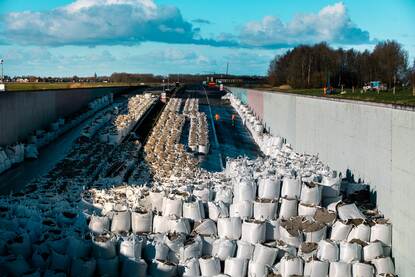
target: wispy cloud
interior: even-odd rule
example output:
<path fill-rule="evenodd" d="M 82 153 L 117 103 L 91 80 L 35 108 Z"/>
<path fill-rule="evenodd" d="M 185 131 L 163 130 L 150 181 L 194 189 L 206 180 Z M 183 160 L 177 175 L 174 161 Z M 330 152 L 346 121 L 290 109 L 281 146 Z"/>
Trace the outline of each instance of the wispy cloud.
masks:
<path fill-rule="evenodd" d="M 208 20 L 199 18 L 191 20 L 193 22 L 191 23 L 200 24 L 205 24 L 209 25 L 213 23 L 212 22 Z"/>

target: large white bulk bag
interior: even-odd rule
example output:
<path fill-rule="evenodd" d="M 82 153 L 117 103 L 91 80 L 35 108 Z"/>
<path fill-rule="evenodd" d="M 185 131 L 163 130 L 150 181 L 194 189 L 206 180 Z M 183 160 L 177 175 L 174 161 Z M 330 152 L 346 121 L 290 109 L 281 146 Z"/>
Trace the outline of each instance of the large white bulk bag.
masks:
<path fill-rule="evenodd" d="M 229 212 L 228 208 L 225 204 L 225 203 L 221 201 L 219 202 L 208 202 L 208 208 L 209 218 L 215 221 L 220 217 L 229 217 Z"/>
<path fill-rule="evenodd" d="M 237 240 L 241 237 L 242 227 L 242 223 L 240 218 L 238 217 L 229 217 L 225 218 L 218 218 L 217 225 L 218 232 L 218 236 L 221 238 L 225 238 L 233 240 Z"/>
<path fill-rule="evenodd" d="M 200 221 L 205 217 L 204 212 L 204 210 L 202 202 L 198 200 L 196 200 L 196 201 L 188 203 L 184 203 L 183 206 L 183 217 L 190 219 L 194 221 Z"/>
<path fill-rule="evenodd" d="M 376 242 L 371 242 L 367 245 L 363 247 L 363 258 L 365 262 L 369 262 L 376 258 L 383 256 L 384 252 L 383 250 L 382 243 L 378 241 L 374 241 Z"/>
<path fill-rule="evenodd" d="M 342 262 L 331 262 L 330 264 L 329 277 L 352 277 L 351 266 L 351 264 Z"/>
<path fill-rule="evenodd" d="M 264 199 L 257 199 L 254 203 L 254 218 L 257 220 L 272 220 L 276 218 L 277 216 L 278 203 L 274 200 Z"/>
<path fill-rule="evenodd" d="M 151 233 L 153 226 L 153 214 L 151 211 L 141 210 L 135 210 L 137 211 L 132 211 L 131 215 L 132 225 L 132 229 L 133 233 Z"/>
<path fill-rule="evenodd" d="M 275 199 L 279 198 L 280 194 L 281 186 L 281 180 L 276 176 L 266 176 L 258 180 L 258 198 L 271 199 Z"/>
<path fill-rule="evenodd" d="M 314 216 L 317 210 L 317 206 L 313 205 L 305 204 L 300 202 L 298 205 L 298 215 L 300 216 L 307 217 L 309 218 Z"/>
<path fill-rule="evenodd" d="M 254 181 L 249 179 L 242 179 L 241 181 L 235 184 L 234 189 L 234 193 L 233 202 L 236 203 L 240 201 L 244 201 L 246 200 L 250 201 L 254 201 L 256 197 L 256 185 Z"/>
<path fill-rule="evenodd" d="M 152 190 L 149 194 L 150 201 L 152 206 L 152 210 L 158 211 L 162 211 L 163 205 L 163 198 L 165 197 L 165 193 L 164 191 L 156 190 Z"/>
<path fill-rule="evenodd" d="M 69 256 L 55 252 L 56 251 L 50 251 L 52 252 L 50 257 L 49 258 L 49 268 L 55 270 L 64 272 L 68 272 L 70 268 L 70 260 Z"/>
<path fill-rule="evenodd" d="M 277 257 L 279 249 L 274 247 L 270 247 L 260 244 L 256 244 L 255 247 L 252 261 L 256 263 L 260 263 L 271 266 L 273 265 Z"/>
<path fill-rule="evenodd" d="M 92 240 L 92 252 L 94 257 L 104 259 L 108 259 L 112 258 L 116 256 L 116 244 L 117 244 L 116 240 L 112 235 L 106 234 L 101 234 L 103 235 L 98 235 L 93 237 Z"/>
<path fill-rule="evenodd" d="M 318 244 L 314 242 L 303 242 L 300 246 L 299 248 L 298 255 L 300 257 L 306 262 L 312 260 L 316 258 L 317 252 Z"/>
<path fill-rule="evenodd" d="M 134 235 L 132 235 L 128 237 L 124 237 L 120 244 L 119 249 L 119 253 L 121 257 L 122 258 L 126 258 L 137 259 L 141 258 L 141 253 L 143 245 L 143 239 Z"/>
<path fill-rule="evenodd" d="M 211 236 L 201 236 L 202 240 L 202 255 L 204 256 L 208 256 L 212 255 L 213 244 L 216 239 L 217 239 L 215 235 L 214 237 L 213 235 Z"/>
<path fill-rule="evenodd" d="M 89 228 L 90 231 L 96 234 L 101 234 L 105 232 L 110 230 L 110 222 L 109 218 L 105 216 L 101 217 L 100 216 L 92 215 L 90 219 Z"/>
<path fill-rule="evenodd" d="M 180 275 L 185 277 L 188 276 L 188 277 L 195 276 L 200 276 L 200 267 L 198 259 L 194 258 L 192 258 L 180 265 L 179 269 L 179 273 Z"/>
<path fill-rule="evenodd" d="M 241 202 L 234 203 L 230 205 L 229 212 L 230 217 L 239 217 L 242 219 L 247 219 L 252 217 L 253 215 L 253 209 L 254 209 L 252 201 L 239 201 Z"/>
<path fill-rule="evenodd" d="M 342 262 L 351 263 L 356 262 L 360 262 L 362 258 L 362 247 L 360 244 L 354 243 L 344 242 L 340 242 L 340 261 Z"/>
<path fill-rule="evenodd" d="M 313 260 L 309 260 L 311 261 L 306 262 L 304 268 L 304 276 L 307 277 L 327 277 L 329 272 L 329 263 L 325 261 Z"/>
<path fill-rule="evenodd" d="M 278 220 L 268 220 L 265 222 L 266 228 L 266 241 L 275 241 L 280 239 L 280 233 L 279 229 L 280 223 L 280 219 L 276 219 Z"/>
<path fill-rule="evenodd" d="M 391 257 L 383 257 L 381 258 L 377 258 L 373 260 L 372 259 L 372 264 L 375 266 L 376 272 L 378 275 L 383 274 L 395 274 L 395 268 L 392 260 Z"/>
<path fill-rule="evenodd" d="M 298 248 L 303 241 L 303 237 L 301 232 L 298 230 L 292 230 L 288 231 L 286 228 L 283 223 L 280 226 L 280 240 L 281 240 L 287 244 L 295 247 Z"/>
<path fill-rule="evenodd" d="M 336 177 L 328 176 L 323 176 L 321 183 L 321 184 L 323 187 L 323 198 L 331 197 L 335 197 L 339 196 L 340 192 L 341 179 L 341 175 L 340 175 Z"/>
<path fill-rule="evenodd" d="M 243 240 L 249 242 L 253 244 L 260 243 L 264 242 L 265 240 L 266 229 L 265 222 L 254 220 L 245 220 L 242 225 L 242 235 L 241 240 Z"/>
<path fill-rule="evenodd" d="M 170 277 L 177 276 L 177 265 L 173 263 L 167 261 L 159 260 L 153 260 L 153 261 L 150 266 L 149 270 L 150 276 L 166 277 Z"/>
<path fill-rule="evenodd" d="M 347 240 L 347 238 L 353 226 L 351 224 L 347 224 L 344 222 L 340 220 L 337 220 L 333 225 L 332 227 L 330 239 L 334 241 L 340 241 Z"/>
<path fill-rule="evenodd" d="M 193 195 L 197 197 L 199 199 L 204 203 L 206 203 L 212 200 L 213 196 L 213 194 L 212 189 L 207 187 L 201 188 L 195 187 L 193 191 Z"/>
<path fill-rule="evenodd" d="M 115 258 L 107 259 L 97 259 L 96 262 L 97 273 L 101 276 L 106 276 L 115 277 L 119 276 L 118 271 L 119 265 L 119 261 L 118 256 L 113 257 Z"/>
<path fill-rule="evenodd" d="M 355 277 L 373 277 L 375 273 L 374 267 L 370 264 L 357 262 L 352 264 L 352 276 Z"/>
<path fill-rule="evenodd" d="M 354 203 L 350 204 L 344 204 L 346 205 L 341 204 L 337 206 L 337 210 L 338 216 L 342 221 L 353 219 L 364 219 L 366 218 L 363 214 L 357 207 Z"/>
<path fill-rule="evenodd" d="M 335 262 L 339 260 L 339 250 L 338 245 L 334 242 L 330 240 L 321 240 L 318 244 L 317 254 L 317 258 L 322 261 L 333 262 Z"/>
<path fill-rule="evenodd" d="M 26 260 L 21 256 L 9 256 L 5 258 L 5 259 L 1 261 L 1 265 L 5 267 L 6 272 L 2 272 L 6 277 L 7 275 L 6 274 L 7 272 L 9 276 L 22 276 L 30 271 L 30 266 Z"/>
<path fill-rule="evenodd" d="M 226 260 L 226 258 L 230 257 L 234 257 L 234 254 L 236 250 L 236 245 L 235 241 L 224 239 L 218 239 L 213 242 L 212 252 L 212 256 L 216 257 L 222 261 Z"/>
<path fill-rule="evenodd" d="M 236 257 L 249 260 L 252 259 L 255 247 L 256 246 L 248 242 L 240 240 L 238 240 L 236 241 L 237 245 L 237 252 Z"/>
<path fill-rule="evenodd" d="M 304 267 L 302 258 L 296 257 L 291 257 L 287 255 L 281 259 L 280 264 L 280 272 L 282 277 L 289 277 L 293 275 L 297 275 L 302 276 Z"/>
<path fill-rule="evenodd" d="M 153 219 L 153 232 L 156 233 L 164 233 L 168 232 L 170 227 L 169 223 L 169 219 L 170 218 L 159 215 L 155 215 Z"/>
<path fill-rule="evenodd" d="M 147 276 L 146 271 L 147 273 L 147 263 L 142 259 L 133 259 L 129 258 L 122 261 L 121 274 L 122 277 L 131 277 L 129 276 L 145 277 Z"/>
<path fill-rule="evenodd" d="M 262 263 L 256 263 L 251 260 L 249 260 L 248 271 L 248 276 L 251 277 L 260 277 L 267 276 L 269 271 L 268 268 L 268 266 Z"/>
<path fill-rule="evenodd" d="M 80 239 L 78 239 L 74 237 L 70 237 L 68 240 L 67 249 L 67 255 L 72 258 L 83 258 L 88 256 L 91 249 L 91 244 L 89 240 L 88 241 Z"/>
<path fill-rule="evenodd" d="M 198 259 L 202 256 L 202 252 L 203 242 L 200 236 L 194 236 L 196 237 L 191 237 L 187 239 L 184 243 L 183 247 L 180 249 L 180 253 L 181 261 L 184 262 L 190 259 L 194 258 Z"/>
<path fill-rule="evenodd" d="M 300 198 L 301 188 L 301 181 L 299 178 L 285 177 L 283 179 L 281 194 L 281 197 L 285 198 L 294 199 L 298 199 Z"/>
<path fill-rule="evenodd" d="M 318 222 L 310 222 L 308 221 L 303 223 L 303 232 L 305 236 L 305 241 L 308 242 L 314 242 L 318 243 L 321 240 L 326 238 L 327 226 L 322 223 Z"/>
<path fill-rule="evenodd" d="M 209 256 L 206 256 L 199 259 L 199 260 L 201 275 L 204 276 L 214 276 L 218 274 L 220 274 L 221 270 L 220 260 L 218 258 Z"/>
<path fill-rule="evenodd" d="M 191 230 L 191 228 L 189 220 L 186 218 L 179 218 L 177 219 L 169 219 L 168 223 L 169 227 L 169 232 L 181 233 L 190 234 Z"/>
<path fill-rule="evenodd" d="M 318 184 L 314 183 L 303 183 L 302 186 L 301 190 L 300 201 L 305 204 L 314 205 L 320 205 L 321 200 L 322 196 L 322 189 Z"/>
<path fill-rule="evenodd" d="M 216 189 L 215 200 L 214 202 L 221 202 L 225 203 L 230 204 L 232 203 L 233 195 L 232 188 L 228 187 L 220 187 Z"/>
<path fill-rule="evenodd" d="M 225 260 L 225 262 L 224 273 L 232 277 L 235 277 L 246 276 L 247 272 L 247 269 L 248 261 L 244 259 L 238 258 L 234 258 L 230 257 Z"/>
<path fill-rule="evenodd" d="M 358 240 L 360 240 L 364 242 L 369 242 L 370 238 L 371 228 L 368 224 L 362 223 L 361 224 L 354 226 L 351 230 L 347 238 L 347 241 Z"/>
<path fill-rule="evenodd" d="M 193 232 L 194 232 L 201 235 L 216 235 L 217 233 L 217 226 L 215 222 L 213 220 L 209 219 L 205 219 L 201 222 L 196 222 L 194 225 L 194 227 Z"/>
<path fill-rule="evenodd" d="M 131 216 L 129 211 L 121 211 L 119 212 L 115 212 L 112 218 L 111 227 L 111 232 L 115 233 L 128 232 L 130 231 L 131 227 Z"/>
<path fill-rule="evenodd" d="M 279 218 L 284 219 L 288 219 L 294 216 L 297 216 L 298 208 L 298 200 L 294 199 L 281 198 L 281 202 L 279 214 Z"/>
<path fill-rule="evenodd" d="M 388 223 L 377 223 L 371 227 L 370 240 L 372 242 L 377 240 L 388 246 L 392 246 L 392 225 Z"/>
<path fill-rule="evenodd" d="M 32 255 L 32 247 L 29 235 L 26 233 L 22 233 L 22 234 L 14 236 L 13 239 L 9 240 L 7 244 L 8 251 L 12 254 L 16 256 L 21 256 L 27 259 Z"/>
<path fill-rule="evenodd" d="M 169 251 L 169 247 L 163 242 L 159 241 L 147 241 L 143 250 L 143 255 L 144 259 L 148 262 L 151 262 L 153 259 L 166 260 L 168 256 Z"/>
<path fill-rule="evenodd" d="M 182 199 L 164 197 L 163 199 L 163 203 L 162 212 L 163 216 L 167 217 L 171 216 L 182 217 L 182 213 L 183 205 Z"/>

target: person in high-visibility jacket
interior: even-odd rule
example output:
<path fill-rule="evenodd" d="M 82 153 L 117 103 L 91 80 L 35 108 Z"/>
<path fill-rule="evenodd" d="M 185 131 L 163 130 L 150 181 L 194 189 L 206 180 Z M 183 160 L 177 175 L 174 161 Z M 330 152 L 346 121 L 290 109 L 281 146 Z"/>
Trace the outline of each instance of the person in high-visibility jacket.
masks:
<path fill-rule="evenodd" d="M 232 126 L 235 127 L 235 125 L 236 115 L 234 114 L 233 113 L 231 119 L 232 117 Z"/>
<path fill-rule="evenodd" d="M 220 118 L 219 114 L 216 113 L 215 116 L 215 120 L 218 121 L 220 120 Z"/>

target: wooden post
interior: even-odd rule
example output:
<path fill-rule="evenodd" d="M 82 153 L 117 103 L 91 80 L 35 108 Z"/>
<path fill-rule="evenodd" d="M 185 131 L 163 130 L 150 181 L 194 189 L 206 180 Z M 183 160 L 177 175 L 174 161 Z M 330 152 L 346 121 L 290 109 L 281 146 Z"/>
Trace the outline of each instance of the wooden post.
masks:
<path fill-rule="evenodd" d="M 413 96 L 415 96 L 415 84 L 413 87 L 413 91 L 411 92 L 413 92 Z"/>

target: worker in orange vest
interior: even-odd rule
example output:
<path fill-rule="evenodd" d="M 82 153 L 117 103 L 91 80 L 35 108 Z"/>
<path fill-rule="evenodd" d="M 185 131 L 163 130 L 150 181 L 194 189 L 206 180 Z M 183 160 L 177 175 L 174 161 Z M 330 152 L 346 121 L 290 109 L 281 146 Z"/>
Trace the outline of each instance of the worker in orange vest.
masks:
<path fill-rule="evenodd" d="M 232 117 L 232 126 L 235 127 L 235 125 L 236 115 L 234 114 L 233 113 L 231 119 Z"/>
<path fill-rule="evenodd" d="M 215 116 L 215 120 L 218 121 L 220 120 L 220 118 L 219 114 L 216 113 Z"/>

